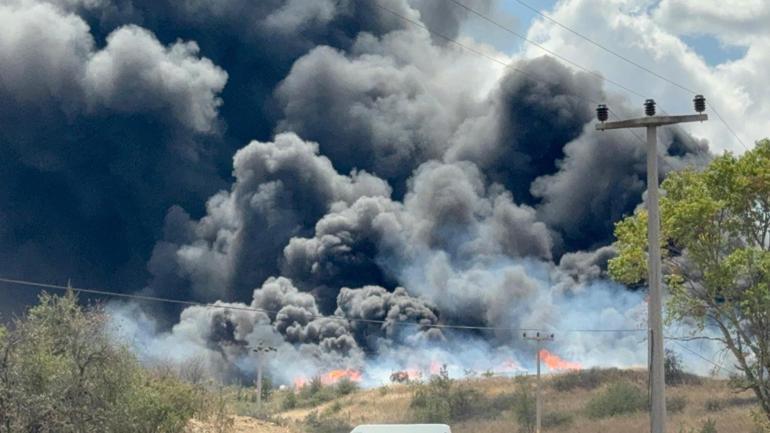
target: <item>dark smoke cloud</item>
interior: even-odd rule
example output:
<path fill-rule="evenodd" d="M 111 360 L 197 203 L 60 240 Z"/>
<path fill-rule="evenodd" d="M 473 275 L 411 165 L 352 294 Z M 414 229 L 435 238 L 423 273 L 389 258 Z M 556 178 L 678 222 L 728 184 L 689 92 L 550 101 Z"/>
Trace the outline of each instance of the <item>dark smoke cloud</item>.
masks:
<path fill-rule="evenodd" d="M 360 289 L 342 288 L 337 299 L 338 308 L 334 314 L 348 318 L 360 320 L 352 322 L 353 329 L 358 340 L 365 342 L 364 347 L 378 347 L 378 338 L 395 339 L 407 334 L 412 343 L 419 343 L 422 338 L 431 341 L 442 340 L 443 336 L 440 330 L 428 326 L 438 324 L 439 318 L 435 307 L 421 299 L 410 296 L 405 289 L 400 287 L 390 292 L 379 286 L 367 286 Z M 416 324 L 414 328 L 409 327 L 405 328 L 403 322 Z M 373 323 L 365 321 L 381 321 L 385 323 Z"/>
<path fill-rule="evenodd" d="M 347 50 L 362 30 L 378 36 L 403 27 L 403 21 L 363 1 L 263 1 L 47 0 L 10 0 L 0 6 L 2 46 L 0 72 L 0 210 L 4 223 L 0 233 L 0 256 L 9 274 L 58 280 L 70 277 L 81 284 L 126 289 L 142 285 L 148 276 L 144 269 L 155 241 L 161 236 L 163 216 L 172 205 L 179 205 L 198 218 L 204 211 L 205 199 L 227 185 L 233 152 L 255 138 L 269 140 L 276 121 L 270 101 L 274 86 L 287 75 L 295 59 L 321 43 Z M 385 5 L 407 16 L 419 17 L 403 0 L 383 1 Z"/>
<path fill-rule="evenodd" d="M 18 276 L 73 276 L 78 284 L 122 289 L 146 285 L 145 293 L 261 310 L 193 308 L 164 311 L 114 304 L 115 314 L 150 355 L 202 356 L 215 374 L 229 379 L 255 368 L 247 348 L 263 341 L 279 348 L 268 367 L 283 380 L 331 366 L 359 367 L 367 359 L 390 359 L 397 368 L 410 361 L 405 349 L 447 351 L 440 347 L 474 347 L 478 356 L 512 344 L 512 329 L 585 325 L 631 327 L 643 302 L 641 296 L 604 281 L 613 223 L 640 204 L 645 188 L 644 145 L 630 136 L 592 131 L 592 100 L 609 100 L 620 113 L 628 108 L 623 100 L 602 90 L 600 80 L 545 58 L 516 61 L 511 69 L 494 66 L 373 5 L 369 0 L 160 1 L 140 0 L 12 0 L 0 6 L 0 258 Z M 458 36 L 468 11 L 434 0 L 379 0 L 383 5 L 450 37 Z M 704 164 L 709 158 L 707 147 L 676 128 L 661 133 L 661 175 L 683 166 Z M 638 342 L 627 336 L 587 336 L 570 349 L 596 360 L 612 345 L 624 348 L 619 354 L 633 360 Z M 439 332 L 433 324 L 479 325 L 490 329 L 469 332 Z M 478 0 L 467 4 L 484 10 L 492 0 Z"/>
<path fill-rule="evenodd" d="M 563 155 L 565 145 L 582 134 L 584 125 L 593 119 L 593 111 L 589 101 L 603 99 L 600 83 L 593 77 L 585 73 L 572 71 L 550 57 L 542 57 L 526 62 L 520 62 L 503 77 L 488 103 L 492 106 L 488 113 L 464 124 L 447 156 L 451 160 L 469 160 L 474 162 L 493 180 L 505 185 L 519 201 L 530 204 L 536 203 L 529 190 L 529 186 L 537 177 L 555 172 L 557 168 L 557 162 Z"/>
<path fill-rule="evenodd" d="M 384 181 L 366 173 L 354 171 L 348 176 L 337 174 L 328 158 L 318 154 L 318 144 L 301 140 L 295 134 L 281 134 L 271 142 L 253 142 L 237 152 L 234 158 L 234 183 L 230 191 L 221 191 L 208 200 L 206 216 L 195 222 L 181 209 L 173 208 L 166 218 L 166 238 L 156 246 L 150 265 L 154 278 L 149 287 L 152 293 L 177 296 L 183 295 L 208 300 L 227 298 L 243 299 L 253 287 L 278 272 L 281 251 L 291 237 L 309 233 L 315 223 L 335 205 L 348 204 L 363 196 L 388 196 L 391 190 Z"/>
<path fill-rule="evenodd" d="M 467 8 L 464 8 L 452 2 L 440 2 L 429 0 L 411 0 L 411 4 L 420 12 L 421 21 L 432 31 L 445 37 L 434 37 L 434 41 L 439 44 L 447 44 L 446 37 L 455 38 L 459 33 L 462 22 L 470 15 L 468 8 L 473 9 L 482 13 L 489 13 L 495 0 L 471 0 L 462 2 Z"/>
<path fill-rule="evenodd" d="M 567 250 L 594 248 L 609 242 L 614 223 L 633 211 L 646 188 L 646 142 L 637 135 L 592 132 L 592 125 L 587 125 L 583 135 L 567 144 L 564 149 L 565 157 L 559 162 L 559 171 L 552 175 L 541 176 L 532 183 L 532 194 L 542 200 L 538 210 L 541 218 L 562 235 Z M 705 142 L 697 141 L 679 129 L 675 129 L 661 133 L 659 150 L 660 170 L 662 177 L 670 171 L 690 166 L 703 166 L 710 158 Z"/>
<path fill-rule="evenodd" d="M 314 237 L 293 237 L 284 250 L 284 272 L 308 290 L 315 290 L 321 300 L 335 298 L 341 286 L 367 284 L 382 284 L 391 287 L 399 280 L 402 267 L 424 254 L 435 252 L 446 254 L 458 264 L 480 256 L 492 256 L 550 258 L 551 239 L 547 227 L 537 220 L 534 209 L 513 204 L 510 195 L 497 186 L 486 188 L 484 178 L 475 166 L 469 163 L 446 164 L 433 161 L 422 165 L 408 182 L 409 188 L 402 203 L 384 197 L 362 197 L 349 206 L 339 207 L 320 219 L 315 228 Z"/>
<path fill-rule="evenodd" d="M 71 276 L 86 284 L 125 288 L 141 284 L 146 253 L 157 236 L 157 224 L 167 208 L 176 202 L 191 207 L 212 193 L 220 182 L 216 176 L 205 144 L 218 127 L 217 113 L 222 101 L 219 96 L 227 80 L 226 72 L 201 55 L 195 42 L 180 41 L 164 45 L 150 31 L 134 26 L 122 27 L 111 32 L 102 45 L 96 42 L 82 18 L 41 2 L 14 0 L 0 5 L 0 189 L 0 214 L 3 218 L 0 242 L 0 260 L 8 266 L 2 270 L 13 275 L 58 280 Z"/>
<path fill-rule="evenodd" d="M 218 308 L 190 307 L 183 311 L 177 324 L 167 331 L 159 329 L 154 319 L 132 304 L 112 304 L 109 308 L 117 326 L 117 333 L 129 339 L 149 361 L 202 359 L 211 375 L 227 380 L 249 377 L 256 367 L 250 349 L 260 344 L 273 346 L 278 350 L 267 359 L 275 377 L 288 382 L 298 376 L 309 377 L 326 368 L 361 368 L 365 354 L 372 356 L 388 351 L 397 342 L 410 345 L 443 340 L 442 332 L 427 327 L 438 322 L 435 307 L 423 300 L 409 295 L 403 287 L 391 292 L 381 287 L 371 286 L 356 289 L 342 288 L 334 315 L 322 316 L 313 295 L 299 291 L 288 278 L 270 278 L 254 291 L 251 304 L 216 302 Z M 416 327 L 402 334 L 403 327 L 395 322 L 411 321 Z M 363 323 L 361 319 L 385 321 L 381 324 Z"/>

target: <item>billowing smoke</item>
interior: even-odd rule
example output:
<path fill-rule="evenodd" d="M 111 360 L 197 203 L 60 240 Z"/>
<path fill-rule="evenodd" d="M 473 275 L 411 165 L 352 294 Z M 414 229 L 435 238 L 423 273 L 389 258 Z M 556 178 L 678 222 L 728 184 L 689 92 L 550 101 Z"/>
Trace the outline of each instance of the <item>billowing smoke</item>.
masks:
<path fill-rule="evenodd" d="M 249 348 L 263 342 L 279 349 L 265 360 L 271 375 L 284 382 L 333 368 L 365 369 L 375 382 L 391 369 L 422 368 L 426 360 L 462 369 L 488 370 L 526 368 L 532 349 L 518 337 L 522 329 L 553 329 L 566 333 L 587 328 L 618 328 L 618 332 L 572 334 L 555 344 L 563 355 L 591 365 L 637 365 L 645 360 L 644 333 L 626 331 L 644 326 L 644 295 L 605 281 L 613 224 L 640 204 L 645 190 L 645 143 L 630 134 L 594 132 L 592 100 L 610 101 L 618 113 L 631 112 L 622 96 L 606 92 L 595 76 L 570 69 L 551 58 L 513 59 L 510 69 L 491 63 L 389 13 L 388 8 L 448 37 L 459 37 L 467 11 L 434 0 L 284 0 L 215 2 L 126 0 L 63 1 L 12 0 L 0 6 L 0 160 L 0 176 L 0 258 L 21 276 L 72 276 L 79 284 L 126 289 L 140 287 L 148 295 L 215 303 L 219 308 L 193 307 L 183 309 L 114 303 L 110 307 L 119 330 L 145 359 L 203 360 L 209 371 L 226 381 L 253 374 L 255 359 Z M 707 144 L 674 127 L 661 135 L 661 173 L 709 161 Z M 466 38 L 466 44 L 500 58 L 504 55 Z M 481 10 L 493 6 L 493 0 L 466 2 Z"/>

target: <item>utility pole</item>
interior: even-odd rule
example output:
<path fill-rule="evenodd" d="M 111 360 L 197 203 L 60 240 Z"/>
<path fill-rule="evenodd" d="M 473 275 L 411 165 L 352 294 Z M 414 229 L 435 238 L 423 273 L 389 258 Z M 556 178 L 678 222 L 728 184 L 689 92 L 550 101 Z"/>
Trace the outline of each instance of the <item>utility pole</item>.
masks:
<path fill-rule="evenodd" d="M 270 352 L 276 352 L 277 350 L 275 347 L 267 345 L 263 341 L 259 341 L 256 347 L 252 348 L 252 351 L 256 353 L 257 361 L 257 379 L 256 383 L 257 401 L 257 408 L 261 409 L 262 392 L 263 360 L 263 355 Z"/>
<path fill-rule="evenodd" d="M 530 336 L 526 333 L 523 334 L 523 338 L 527 340 L 532 340 L 537 342 L 537 346 L 536 363 L 537 367 L 536 386 L 536 433 L 541 433 L 542 408 L 541 375 L 541 354 L 543 342 L 548 341 L 552 341 L 554 338 L 554 334 L 541 334 L 539 331 L 534 336 Z"/>
<path fill-rule="evenodd" d="M 660 239 L 660 223 L 658 193 L 657 138 L 657 127 L 687 122 L 706 121 L 709 117 L 702 112 L 705 111 L 705 98 L 701 95 L 697 95 L 694 100 L 696 115 L 655 116 L 655 101 L 649 98 L 645 103 L 645 117 L 611 122 L 607 122 L 609 110 L 604 104 L 597 106 L 597 116 L 600 122 L 596 125 L 596 129 L 602 131 L 611 129 L 646 128 L 647 134 L 647 189 L 648 233 L 648 274 L 649 296 L 648 309 L 649 351 L 651 408 L 651 433 L 665 433 L 666 414 L 665 399 L 664 346 L 662 312 L 662 285 Z"/>

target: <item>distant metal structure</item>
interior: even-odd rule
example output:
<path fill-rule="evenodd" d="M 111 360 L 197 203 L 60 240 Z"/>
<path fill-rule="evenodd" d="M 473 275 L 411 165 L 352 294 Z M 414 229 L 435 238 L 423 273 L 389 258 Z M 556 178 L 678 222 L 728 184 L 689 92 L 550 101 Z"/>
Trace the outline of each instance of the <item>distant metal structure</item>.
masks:
<path fill-rule="evenodd" d="M 263 341 L 260 340 L 257 344 L 257 346 L 252 348 L 252 351 L 256 353 L 257 359 L 257 374 L 256 389 L 257 395 L 257 405 L 258 409 L 261 409 L 262 391 L 263 362 L 263 356 L 268 353 L 273 352 L 277 352 L 277 348 L 268 345 Z"/>
<path fill-rule="evenodd" d="M 537 342 L 537 349 L 536 362 L 537 366 L 536 387 L 536 433 L 541 433 L 542 415 L 541 369 L 541 352 L 543 349 L 543 343 L 547 341 L 554 341 L 554 334 L 548 334 L 537 332 L 533 335 L 529 335 L 528 333 L 523 333 L 523 338 L 527 340 L 532 340 Z"/>
<path fill-rule="evenodd" d="M 657 158 L 657 127 L 688 122 L 708 121 L 708 116 L 704 113 L 706 106 L 705 98 L 700 94 L 693 99 L 696 115 L 656 116 L 655 101 L 651 99 L 645 101 L 644 106 L 646 117 L 611 122 L 607 122 L 606 105 L 599 105 L 597 109 L 597 117 L 600 123 L 596 124 L 596 129 L 601 131 L 615 129 L 638 128 L 647 128 L 647 189 L 648 231 L 648 274 L 649 294 L 648 313 L 650 372 L 651 420 L 651 433 L 665 433 L 666 412 L 665 401 L 664 348 L 662 314 L 662 283 L 660 241 L 659 184 Z"/>

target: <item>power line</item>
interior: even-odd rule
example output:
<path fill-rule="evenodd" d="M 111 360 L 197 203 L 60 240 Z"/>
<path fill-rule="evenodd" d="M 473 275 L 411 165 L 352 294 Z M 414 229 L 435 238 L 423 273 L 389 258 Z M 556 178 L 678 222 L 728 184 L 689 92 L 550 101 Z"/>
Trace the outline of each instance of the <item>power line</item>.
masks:
<path fill-rule="evenodd" d="M 697 357 L 714 366 L 720 370 L 730 371 L 731 370 L 735 373 L 737 372 L 734 369 L 730 369 L 714 361 L 690 348 L 676 340 L 669 340 L 682 349 Z"/>
<path fill-rule="evenodd" d="M 13 279 L 0 277 L 0 282 L 21 286 L 35 287 L 40 288 L 91 294 L 95 295 L 108 296 L 147 302 L 169 303 L 191 307 L 214 308 L 218 309 L 255 312 L 270 314 L 277 314 L 281 311 L 253 307 L 200 302 L 153 296 L 123 293 L 108 290 L 80 288 L 67 285 L 61 285 L 17 279 Z M 333 315 L 329 316 L 313 314 L 307 317 L 319 319 L 333 319 L 351 322 L 367 323 L 384 325 L 415 326 L 427 328 L 488 331 L 500 331 L 523 332 L 544 331 L 543 329 L 464 325 L 436 324 L 426 324 L 415 322 L 393 320 L 391 321 L 372 319 L 351 318 Z M 566 333 L 621 333 L 644 332 L 644 329 L 569 329 L 553 332 Z"/>
<path fill-rule="evenodd" d="M 552 22 L 563 29 L 575 35 L 589 43 L 620 59 L 646 72 L 651 75 L 668 83 L 692 95 L 702 93 L 691 89 L 617 52 L 611 49 L 578 31 L 560 22 L 554 18 L 540 11 L 523 0 L 514 0 L 518 3 L 542 17 Z M 740 137 L 719 113 L 713 103 L 707 101 L 708 105 L 717 117 L 742 146 L 748 151 L 748 148 Z M 456 0 L 449 0 L 456 3 Z"/>
<path fill-rule="evenodd" d="M 563 24 L 532 6 L 521 0 L 514 0 L 518 3 L 542 17 L 552 22 L 558 26 L 570 32 L 593 45 L 639 68 L 658 78 L 663 80 L 683 90 L 692 94 L 698 93 L 672 80 L 617 52 L 599 43 L 579 32 Z"/>
<path fill-rule="evenodd" d="M 646 99 L 646 96 L 616 81 L 610 79 L 595 71 L 589 69 L 581 65 L 534 41 L 506 26 L 486 15 L 468 6 L 457 0 L 447 0 L 463 8 L 467 11 L 505 31 L 540 49 L 553 56 L 581 70 L 602 80 L 612 84 L 630 93 L 643 99 Z"/>
<path fill-rule="evenodd" d="M 478 55 L 512 70 L 532 80 L 550 85 L 555 83 L 550 82 L 528 72 L 514 66 L 510 63 L 501 60 L 486 53 L 461 42 L 456 39 L 433 30 L 421 22 L 408 17 L 387 7 L 381 5 L 378 0 L 373 0 L 372 5 L 389 13 L 408 23 L 423 29 L 429 33 L 472 53 Z M 575 95 L 579 98 L 591 103 L 597 106 L 600 102 L 584 96 L 582 97 Z M 644 144 L 644 140 L 633 132 L 629 131 L 631 135 Z M 617 117 L 613 112 L 613 116 Z"/>

